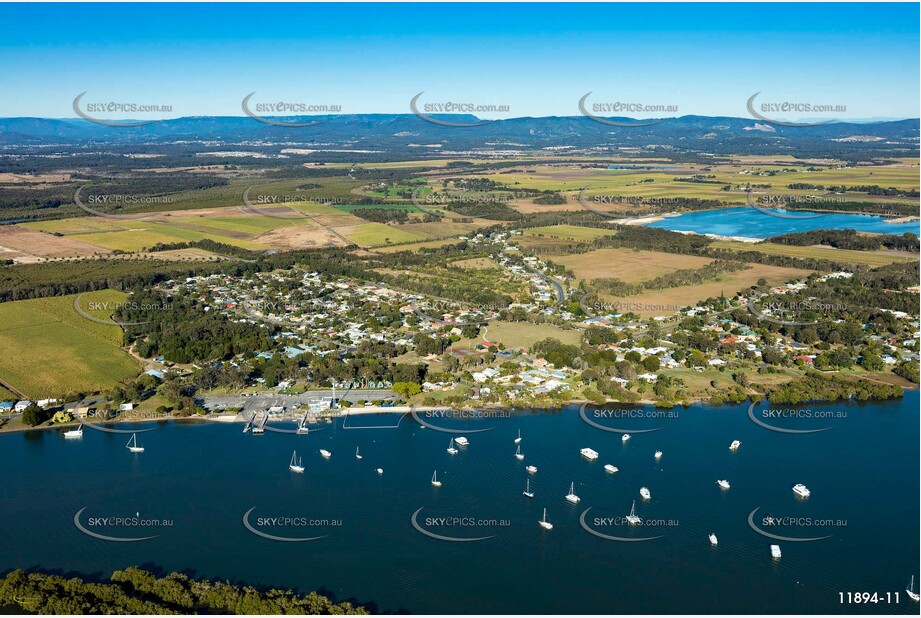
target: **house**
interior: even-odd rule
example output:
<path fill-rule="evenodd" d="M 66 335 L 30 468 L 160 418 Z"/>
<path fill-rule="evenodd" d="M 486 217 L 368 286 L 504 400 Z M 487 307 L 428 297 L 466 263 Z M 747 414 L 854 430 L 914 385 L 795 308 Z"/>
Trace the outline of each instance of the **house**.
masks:
<path fill-rule="evenodd" d="M 14 407 L 14 411 L 18 413 L 23 411 L 34 403 L 28 400 L 23 400 L 17 402 Z"/>
<path fill-rule="evenodd" d="M 13 411 L 14 403 L 9 401 L 0 402 L 0 414 L 9 414 Z"/>
<path fill-rule="evenodd" d="M 131 411 L 135 408 L 133 403 L 123 403 L 119 405 L 119 411 L 122 412 Z"/>

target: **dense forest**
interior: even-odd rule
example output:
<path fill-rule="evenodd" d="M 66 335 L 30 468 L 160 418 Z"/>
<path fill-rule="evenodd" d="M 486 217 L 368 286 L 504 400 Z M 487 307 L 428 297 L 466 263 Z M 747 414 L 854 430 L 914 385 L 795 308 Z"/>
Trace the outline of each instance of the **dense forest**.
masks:
<path fill-rule="evenodd" d="M 801 246 L 826 245 L 842 249 L 873 251 L 884 249 L 918 252 L 921 247 L 918 236 L 907 232 L 901 235 L 891 234 L 863 234 L 851 229 L 819 229 L 810 231 L 785 234 L 769 238 L 764 242 Z"/>
<path fill-rule="evenodd" d="M 280 615 L 317 615 L 368 614 L 367 610 L 348 602 L 337 603 L 315 592 L 302 595 L 290 590 L 273 589 L 261 590 L 253 587 L 225 582 L 193 579 L 185 574 L 175 572 L 161 577 L 136 567 L 113 572 L 108 581 L 99 582 L 81 578 L 15 570 L 0 579 L 0 606 L 15 607 L 26 613 L 47 614 L 117 614 L 136 615 L 191 614 Z"/>

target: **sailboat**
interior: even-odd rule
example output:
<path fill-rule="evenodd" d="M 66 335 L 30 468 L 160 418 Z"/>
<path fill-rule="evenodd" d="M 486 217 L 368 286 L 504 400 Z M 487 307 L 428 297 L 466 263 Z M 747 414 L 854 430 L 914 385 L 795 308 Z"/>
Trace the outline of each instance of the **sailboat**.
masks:
<path fill-rule="evenodd" d="M 914 591 L 914 578 L 912 574 L 908 587 L 906 588 L 906 592 L 911 599 L 916 602 L 919 602 L 919 593 Z"/>
<path fill-rule="evenodd" d="M 364 457 L 359 453 L 359 448 L 360 447 L 356 446 L 356 450 L 355 455 L 356 460 L 360 460 Z"/>
<path fill-rule="evenodd" d="M 566 500 L 574 504 L 580 503 L 580 497 L 574 493 L 574 483 L 571 483 L 571 486 L 569 492 L 565 497 Z"/>
<path fill-rule="evenodd" d="M 530 491 L 530 480 L 528 477 L 526 484 L 526 490 L 522 494 L 528 498 L 532 498 L 534 497 L 534 493 Z"/>
<path fill-rule="evenodd" d="M 437 487 L 438 487 L 442 486 L 442 482 L 437 480 L 437 471 L 434 471 L 433 474 L 431 482 L 432 486 Z"/>
<path fill-rule="evenodd" d="M 518 431 L 518 436 L 514 441 L 515 444 L 519 444 L 522 440 L 521 433 L 519 429 Z"/>
<path fill-rule="evenodd" d="M 515 458 L 519 460 L 523 460 L 524 456 L 521 452 L 521 450 L 520 445 L 516 448 Z"/>
<path fill-rule="evenodd" d="M 545 507 L 543 510 L 543 518 L 539 522 L 540 526 L 547 530 L 552 530 L 553 524 L 547 521 L 547 511 Z"/>
<path fill-rule="evenodd" d="M 126 446 L 130 452 L 135 453 L 139 453 L 144 452 L 144 447 L 138 446 L 137 441 L 136 433 L 134 433 Z"/>
<path fill-rule="evenodd" d="M 77 429 L 69 430 L 64 433 L 64 438 L 82 438 L 83 434 L 83 426 L 84 425 L 80 424 Z"/>
<path fill-rule="evenodd" d="M 635 510 L 635 501 L 634 499 L 630 513 L 625 518 L 628 523 L 632 525 L 639 525 L 642 523 L 642 519 L 636 515 Z"/>
<path fill-rule="evenodd" d="M 296 433 L 300 435 L 304 435 L 309 434 L 309 429 L 307 425 L 307 414 L 305 413 L 300 420 L 297 428 Z"/>
<path fill-rule="evenodd" d="M 296 450 L 295 452 L 294 450 L 291 460 L 289 464 L 289 468 L 292 472 L 299 473 L 304 473 L 305 469 L 301 461 L 297 456 Z"/>
<path fill-rule="evenodd" d="M 451 438 L 450 442 L 449 443 L 449 447 L 447 448 L 447 452 L 452 455 L 459 453 L 458 449 L 454 446 L 454 438 Z"/>

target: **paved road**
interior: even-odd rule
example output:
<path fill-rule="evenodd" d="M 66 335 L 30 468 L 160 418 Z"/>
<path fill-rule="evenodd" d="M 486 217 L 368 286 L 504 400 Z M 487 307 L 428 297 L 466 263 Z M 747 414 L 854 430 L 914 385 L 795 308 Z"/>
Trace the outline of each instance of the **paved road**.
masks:
<path fill-rule="evenodd" d="M 558 303 L 563 304 L 566 300 L 566 295 L 564 287 L 557 280 L 534 268 L 529 267 L 530 270 L 553 285 L 556 290 L 558 299 Z"/>

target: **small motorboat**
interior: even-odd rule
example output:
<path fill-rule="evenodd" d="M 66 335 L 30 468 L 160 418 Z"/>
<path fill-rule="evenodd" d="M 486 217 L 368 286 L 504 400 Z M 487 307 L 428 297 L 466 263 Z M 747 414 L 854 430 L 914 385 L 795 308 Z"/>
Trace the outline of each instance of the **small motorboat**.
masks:
<path fill-rule="evenodd" d="M 64 433 L 64 437 L 70 439 L 79 438 L 83 438 L 83 426 L 84 425 L 80 424 L 77 429 L 69 430 Z"/>
<path fill-rule="evenodd" d="M 654 458 L 657 460 L 661 459 L 662 455 L 663 455 L 662 451 L 657 450 L 656 452 L 655 450 Z"/>
<path fill-rule="evenodd" d="M 718 545 L 718 541 L 717 537 L 714 532 L 709 534 L 709 539 L 712 546 L 716 546 Z"/>
<path fill-rule="evenodd" d="M 810 490 L 803 484 L 795 484 L 792 489 L 794 493 L 803 498 L 808 498 L 811 494 Z"/>
<path fill-rule="evenodd" d="M 530 474 L 536 474 L 537 470 L 537 466 L 530 465 L 526 467 L 526 471 Z"/>
<path fill-rule="evenodd" d="M 327 459 L 329 459 L 330 458 L 332 453 L 329 451 L 325 449 L 320 449 L 319 452 L 321 456 Z"/>
<path fill-rule="evenodd" d="M 730 489 L 730 485 L 728 481 L 724 479 L 716 481 L 718 485 L 721 489 L 726 490 Z"/>
<path fill-rule="evenodd" d="M 648 488 L 642 486 L 639 493 L 644 500 L 648 500 L 651 498 L 651 494 Z"/>
<path fill-rule="evenodd" d="M 622 435 L 622 442 L 625 443 L 631 438 L 631 435 L 627 433 L 626 433 Z"/>
<path fill-rule="evenodd" d="M 772 558 L 777 559 L 781 558 L 782 554 L 781 555 L 781 550 L 779 545 L 771 545 L 770 548 Z"/>
<path fill-rule="evenodd" d="M 587 459 L 591 461 L 598 459 L 600 453 L 590 448 L 587 447 L 580 450 L 580 454 Z"/>
<path fill-rule="evenodd" d="M 735 451 L 739 449 L 741 442 L 738 440 L 733 440 L 729 448 L 731 451 Z"/>
<path fill-rule="evenodd" d="M 615 466 L 611 464 L 607 464 L 604 466 L 604 470 L 608 473 L 614 474 L 618 472 L 619 469 Z"/>

